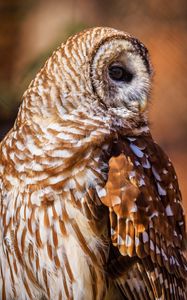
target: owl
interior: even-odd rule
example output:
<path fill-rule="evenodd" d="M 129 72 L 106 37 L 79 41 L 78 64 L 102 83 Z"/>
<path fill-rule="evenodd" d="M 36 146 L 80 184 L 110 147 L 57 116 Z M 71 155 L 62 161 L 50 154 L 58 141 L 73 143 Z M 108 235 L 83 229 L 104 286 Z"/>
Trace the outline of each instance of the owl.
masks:
<path fill-rule="evenodd" d="M 126 33 L 110 28 L 99 27 L 86 30 L 70 38 L 55 51 L 32 82 L 24 94 L 15 124 L 0 144 L 0 299 L 5 300 L 116 300 L 124 299 L 135 300 L 153 300 L 186 299 L 186 283 L 187 265 L 185 255 L 185 223 L 177 177 L 171 162 L 161 148 L 152 139 L 147 116 L 153 71 L 147 49 L 139 40 Z"/>

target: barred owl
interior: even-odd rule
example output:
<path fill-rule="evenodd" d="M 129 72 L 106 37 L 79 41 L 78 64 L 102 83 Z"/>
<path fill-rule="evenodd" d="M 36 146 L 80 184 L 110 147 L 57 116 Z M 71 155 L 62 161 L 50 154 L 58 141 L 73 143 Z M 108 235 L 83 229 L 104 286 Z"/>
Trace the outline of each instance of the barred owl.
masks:
<path fill-rule="evenodd" d="M 110 299 L 186 299 L 185 286 L 187 267 L 185 256 L 185 224 L 177 178 L 172 164 L 164 152 L 153 140 L 150 132 L 147 114 L 152 74 L 152 69 L 147 49 L 139 40 L 124 32 L 109 28 L 93 28 L 71 37 L 52 54 L 23 95 L 23 100 L 14 125 L 0 145 L 0 232 L 1 236 L 0 251 L 0 299 L 6 300 L 13 299 L 97 300 Z"/>

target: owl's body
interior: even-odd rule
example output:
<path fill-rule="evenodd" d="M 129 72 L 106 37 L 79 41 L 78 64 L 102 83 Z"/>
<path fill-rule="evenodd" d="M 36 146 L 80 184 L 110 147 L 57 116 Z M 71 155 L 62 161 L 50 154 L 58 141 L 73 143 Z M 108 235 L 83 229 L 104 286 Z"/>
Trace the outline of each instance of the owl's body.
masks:
<path fill-rule="evenodd" d="M 184 256 L 185 244 L 185 226 L 180 193 L 175 172 L 170 161 L 160 148 L 153 141 L 149 131 L 146 113 L 147 101 L 150 87 L 151 69 L 146 48 L 136 39 L 122 32 L 108 28 L 94 28 L 72 37 L 53 54 L 31 84 L 23 97 L 23 101 L 15 125 L 0 145 L 0 198 L 1 202 L 0 217 L 1 242 L 0 247 L 0 299 L 56 299 L 88 300 L 141 299 L 186 299 L 185 293 L 186 261 Z"/>

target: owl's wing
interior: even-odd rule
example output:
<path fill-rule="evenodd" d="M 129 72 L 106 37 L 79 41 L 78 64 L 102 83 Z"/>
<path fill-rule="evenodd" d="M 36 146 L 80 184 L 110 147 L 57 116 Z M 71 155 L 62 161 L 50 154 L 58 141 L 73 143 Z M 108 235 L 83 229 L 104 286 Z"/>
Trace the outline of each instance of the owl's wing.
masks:
<path fill-rule="evenodd" d="M 185 299 L 185 280 L 187 273 L 187 264 L 184 256 L 185 244 L 185 223 L 183 211 L 181 204 L 181 195 L 179 189 L 176 175 L 173 167 L 168 158 L 158 145 L 152 141 L 151 135 L 137 138 L 131 137 L 122 139 L 114 144 L 112 152 L 112 156 L 109 161 L 109 170 L 107 183 L 101 193 L 102 194 L 101 201 L 109 208 L 110 230 L 113 254 L 111 254 L 107 269 L 112 278 L 116 278 L 125 295 L 130 299 Z"/>

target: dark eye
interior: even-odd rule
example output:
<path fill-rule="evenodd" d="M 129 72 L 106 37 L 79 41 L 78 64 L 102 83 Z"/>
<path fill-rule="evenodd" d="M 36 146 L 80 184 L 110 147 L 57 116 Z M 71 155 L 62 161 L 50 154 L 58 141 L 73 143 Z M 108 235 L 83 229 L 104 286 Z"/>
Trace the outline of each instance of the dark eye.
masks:
<path fill-rule="evenodd" d="M 120 81 L 128 83 L 132 80 L 133 76 L 133 74 L 129 71 L 123 67 L 121 66 L 110 66 L 109 69 L 109 75 L 112 80 L 116 81 Z"/>

